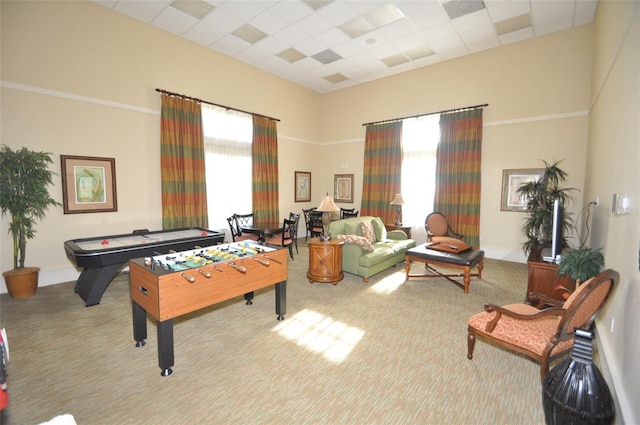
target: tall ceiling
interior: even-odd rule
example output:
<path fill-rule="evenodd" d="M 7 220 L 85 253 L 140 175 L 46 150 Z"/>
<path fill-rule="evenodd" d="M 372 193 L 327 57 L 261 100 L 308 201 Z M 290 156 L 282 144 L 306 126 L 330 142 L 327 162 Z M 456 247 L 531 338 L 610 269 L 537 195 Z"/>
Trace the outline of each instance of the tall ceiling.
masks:
<path fill-rule="evenodd" d="M 95 3 L 186 39 L 319 93 L 326 93 L 474 53 L 591 23 L 597 6 L 597 0 L 338 0 L 273 0 L 267 1 L 233 0 L 90 0 Z"/>

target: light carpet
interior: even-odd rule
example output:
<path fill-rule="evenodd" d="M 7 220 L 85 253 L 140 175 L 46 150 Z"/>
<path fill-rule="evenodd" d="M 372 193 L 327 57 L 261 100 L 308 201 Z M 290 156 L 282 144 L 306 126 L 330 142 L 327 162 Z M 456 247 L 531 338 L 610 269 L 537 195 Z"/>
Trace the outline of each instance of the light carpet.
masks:
<path fill-rule="evenodd" d="M 306 278 L 308 251 L 304 241 L 299 242 L 300 253 L 289 264 L 286 320 L 277 322 L 273 288 L 257 292 L 253 305 L 247 307 L 241 297 L 174 320 L 175 362 L 173 375 L 161 378 L 157 360 L 156 322 L 149 318 L 147 346 L 136 349 L 133 334 L 127 273 L 114 279 L 99 305 L 87 308 L 73 290 L 74 282 L 40 288 L 34 297 L 20 301 L 1 294 L 1 325 L 7 329 L 11 353 L 8 368 L 9 406 L 0 417 L 3 424 L 38 424 L 61 414 L 72 414 L 78 425 L 113 424 L 544 424 L 538 364 L 529 359 L 478 340 L 472 362 L 467 359 L 466 320 L 487 302 L 503 304 L 523 301 L 527 284 L 527 265 L 487 259 L 482 280 L 472 279 L 469 294 L 443 279 L 413 279 L 405 283 L 403 263 L 373 277 L 367 283 L 349 273 L 337 286 L 320 283 L 310 284 Z"/>

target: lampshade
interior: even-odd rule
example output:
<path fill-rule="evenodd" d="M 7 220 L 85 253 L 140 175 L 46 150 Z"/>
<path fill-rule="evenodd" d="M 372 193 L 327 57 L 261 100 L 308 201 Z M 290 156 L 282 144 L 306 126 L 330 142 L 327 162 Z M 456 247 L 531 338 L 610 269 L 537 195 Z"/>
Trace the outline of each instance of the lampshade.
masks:
<path fill-rule="evenodd" d="M 334 212 L 339 211 L 339 209 L 335 204 L 332 198 L 327 193 L 323 198 L 321 203 L 319 207 L 318 206 L 317 211 L 324 212 Z"/>
<path fill-rule="evenodd" d="M 405 203 L 404 201 L 401 193 L 397 193 L 394 198 L 390 204 L 391 205 L 402 205 Z"/>

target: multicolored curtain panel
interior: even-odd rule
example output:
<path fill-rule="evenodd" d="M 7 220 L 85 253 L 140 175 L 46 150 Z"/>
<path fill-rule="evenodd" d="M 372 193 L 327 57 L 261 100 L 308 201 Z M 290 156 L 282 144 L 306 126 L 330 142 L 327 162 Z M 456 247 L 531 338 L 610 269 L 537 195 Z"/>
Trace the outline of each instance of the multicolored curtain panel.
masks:
<path fill-rule="evenodd" d="M 436 183 L 434 210 L 444 214 L 454 229 L 463 234 L 468 245 L 479 247 L 481 177 L 481 155 L 483 122 L 482 117 L 483 109 L 474 109 L 440 115 L 441 138 L 437 150 Z"/>
<path fill-rule="evenodd" d="M 277 122 L 265 117 L 253 115 L 253 124 L 252 163 L 252 201 L 254 216 L 254 224 L 258 225 L 271 224 L 280 222 L 279 205 L 278 155 L 277 136 Z"/>
<path fill-rule="evenodd" d="M 163 230 L 188 227 L 208 227 L 208 220 L 205 175 L 205 168 L 201 108 L 199 103 L 179 97 L 169 96 L 163 93 L 162 98 L 161 123 L 161 169 Z"/>
<path fill-rule="evenodd" d="M 374 216 L 379 217 L 386 223 L 393 222 L 396 217 L 394 208 L 390 204 L 396 193 L 401 192 L 402 137 L 402 121 L 392 122 L 366 126 L 364 162 L 363 189 L 361 211 L 361 216 Z"/>

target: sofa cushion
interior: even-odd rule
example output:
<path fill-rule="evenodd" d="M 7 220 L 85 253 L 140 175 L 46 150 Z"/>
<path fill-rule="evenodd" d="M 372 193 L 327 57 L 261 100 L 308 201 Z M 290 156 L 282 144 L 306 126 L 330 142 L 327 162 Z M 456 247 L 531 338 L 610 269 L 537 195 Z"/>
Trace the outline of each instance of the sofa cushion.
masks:
<path fill-rule="evenodd" d="M 375 249 L 373 252 L 362 255 L 359 260 L 359 265 L 365 267 L 370 267 L 375 265 L 393 256 L 392 250 L 387 247 L 375 247 Z"/>
<path fill-rule="evenodd" d="M 349 223 L 345 223 L 344 226 L 344 234 L 363 236 L 361 227 L 360 226 L 358 222 L 353 222 Z"/>
<path fill-rule="evenodd" d="M 377 217 L 375 217 L 373 221 L 373 224 L 374 230 L 376 234 L 376 240 L 378 241 L 382 241 L 387 239 L 387 232 L 386 227 L 383 223 L 381 219 Z"/>
<path fill-rule="evenodd" d="M 351 243 L 359 246 L 363 251 L 368 252 L 373 252 L 374 248 L 370 241 L 364 237 L 351 234 L 347 235 L 341 235 L 343 234 L 337 236 L 338 240 L 342 240 L 346 243 Z"/>
<path fill-rule="evenodd" d="M 361 221 L 360 225 L 362 229 L 362 235 L 366 238 L 372 243 L 376 242 L 376 235 L 371 220 Z"/>

